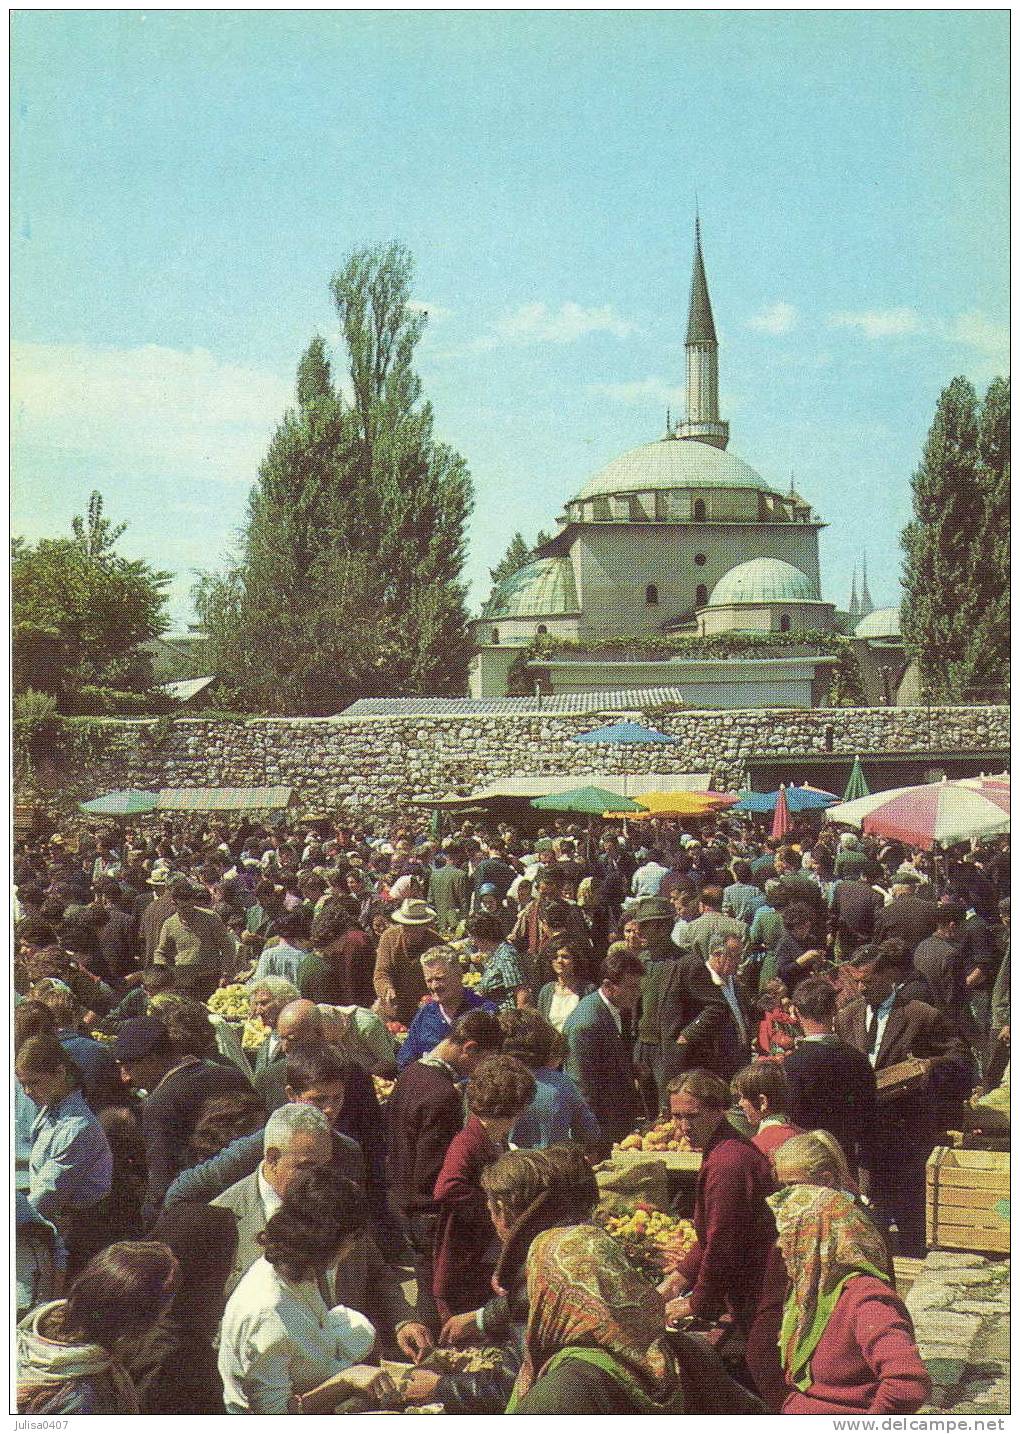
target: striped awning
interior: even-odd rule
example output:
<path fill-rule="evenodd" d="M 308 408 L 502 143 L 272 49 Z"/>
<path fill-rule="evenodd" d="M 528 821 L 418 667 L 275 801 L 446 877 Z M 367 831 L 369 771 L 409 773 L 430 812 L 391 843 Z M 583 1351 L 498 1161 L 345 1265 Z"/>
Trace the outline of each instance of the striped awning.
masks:
<path fill-rule="evenodd" d="M 288 807 L 294 799 L 293 787 L 285 786 L 248 788 L 194 788 L 164 789 L 159 792 L 156 808 L 161 811 L 196 812 L 275 810 Z"/>

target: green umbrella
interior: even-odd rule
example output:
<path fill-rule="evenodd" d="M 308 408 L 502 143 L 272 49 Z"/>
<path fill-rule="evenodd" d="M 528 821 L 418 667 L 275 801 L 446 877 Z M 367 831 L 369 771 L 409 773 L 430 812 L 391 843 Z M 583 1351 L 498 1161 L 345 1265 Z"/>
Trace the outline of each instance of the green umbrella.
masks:
<path fill-rule="evenodd" d="M 844 803 L 871 795 L 861 765 L 859 755 L 855 755 L 851 772 L 842 799 Z"/>
<path fill-rule="evenodd" d="M 110 792 L 102 796 L 80 804 L 80 809 L 87 814 L 114 817 L 119 817 L 153 812 L 156 808 L 157 794 L 133 789 Z"/>
<path fill-rule="evenodd" d="M 530 805 L 535 809 L 589 815 L 601 815 L 607 812 L 620 813 L 646 812 L 646 807 L 608 790 L 592 786 L 587 786 L 532 799 Z"/>

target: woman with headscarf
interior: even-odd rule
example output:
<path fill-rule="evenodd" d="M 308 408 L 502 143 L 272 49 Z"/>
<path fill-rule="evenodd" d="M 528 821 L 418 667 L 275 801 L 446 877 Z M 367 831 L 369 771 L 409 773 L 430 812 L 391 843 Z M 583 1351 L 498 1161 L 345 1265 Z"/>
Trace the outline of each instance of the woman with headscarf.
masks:
<path fill-rule="evenodd" d="M 919 1355 L 909 1314 L 893 1288 L 889 1259 L 883 1239 L 870 1219 L 845 1192 L 814 1185 L 793 1185 L 767 1198 L 776 1218 L 779 1245 L 791 1280 L 779 1336 L 780 1355 L 789 1391 L 781 1410 L 784 1414 L 915 1413 L 928 1396 L 932 1383 Z"/>
<path fill-rule="evenodd" d="M 516 1414 L 682 1414 L 684 1405 L 679 1372 L 665 1335 L 665 1300 L 636 1273 L 611 1237 L 592 1224 L 544 1231 L 531 1243 L 527 1265 L 528 1317 L 524 1340 L 524 1359 L 506 1413 Z"/>

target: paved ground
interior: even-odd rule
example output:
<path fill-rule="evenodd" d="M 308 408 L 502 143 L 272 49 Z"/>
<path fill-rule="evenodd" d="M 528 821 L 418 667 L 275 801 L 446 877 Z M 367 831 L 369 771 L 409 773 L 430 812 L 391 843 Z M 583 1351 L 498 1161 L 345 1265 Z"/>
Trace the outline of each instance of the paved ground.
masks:
<path fill-rule="evenodd" d="M 1009 1351 L 1010 1260 L 990 1259 L 974 1254 L 936 1251 L 929 1254 L 905 1300 L 914 1321 L 919 1348 L 933 1379 L 932 1399 L 923 1411 L 983 1415 L 1010 1413 Z"/>

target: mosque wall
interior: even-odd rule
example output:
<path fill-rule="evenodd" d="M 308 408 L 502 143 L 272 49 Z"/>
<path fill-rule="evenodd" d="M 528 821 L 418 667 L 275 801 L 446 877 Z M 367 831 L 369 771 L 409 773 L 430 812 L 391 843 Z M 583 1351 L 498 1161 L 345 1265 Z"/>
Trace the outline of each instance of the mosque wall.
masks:
<path fill-rule="evenodd" d="M 818 584 L 817 529 L 806 525 L 788 524 L 761 525 L 702 523 L 680 532 L 667 526 L 599 525 L 579 529 L 572 551 L 582 611 L 581 632 L 590 637 L 657 633 L 665 620 L 700 606 L 698 588 L 703 584 L 706 597 L 730 569 L 753 558 L 772 557 L 791 563 Z M 656 585 L 659 603 L 650 606 L 646 600 L 648 584 Z"/>
<path fill-rule="evenodd" d="M 89 724 L 96 735 L 89 758 L 62 766 L 60 754 L 37 764 L 33 783 L 19 783 L 17 801 L 38 801 L 55 811 L 74 811 L 77 802 L 113 789 L 131 787 L 293 785 L 303 804 L 337 806 L 382 816 L 409 809 L 412 795 L 440 795 L 455 786 L 467 790 L 514 774 L 547 773 L 570 775 L 663 771 L 663 749 L 631 747 L 593 751 L 570 740 L 573 734 L 621 717 L 616 713 L 368 717 L 215 719 L 181 718 L 172 722 L 110 720 Z M 775 759 L 861 753 L 867 771 L 869 754 L 930 752 L 936 766 L 941 753 L 974 754 L 974 772 L 982 770 L 981 754 L 997 755 L 1009 750 L 1009 712 L 1007 707 L 962 708 L 684 711 L 638 710 L 635 716 L 680 738 L 665 769 L 712 772 L 716 786 L 733 788 L 743 783 L 750 764 Z"/>

